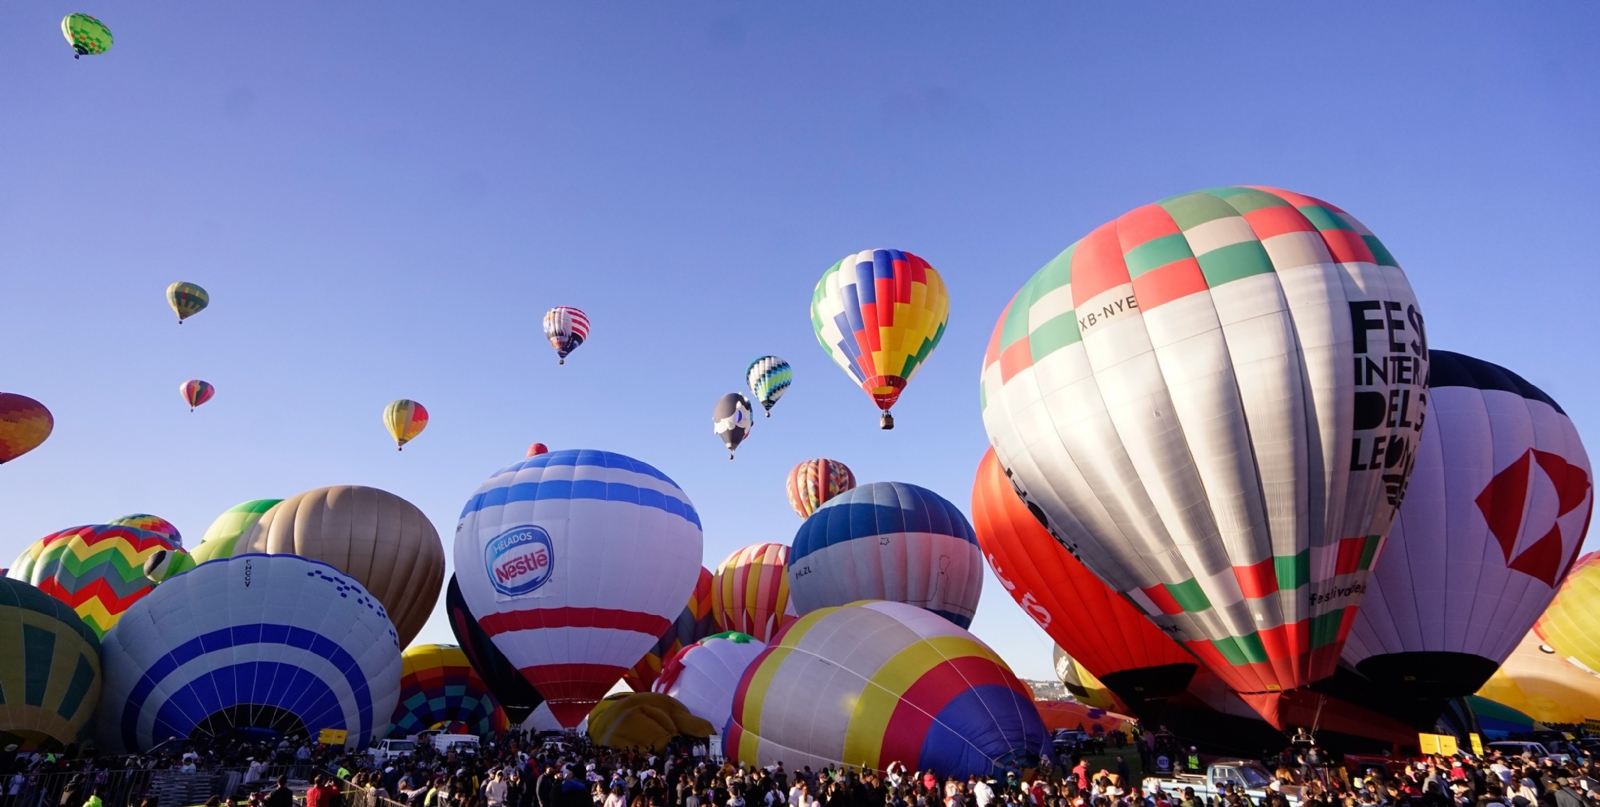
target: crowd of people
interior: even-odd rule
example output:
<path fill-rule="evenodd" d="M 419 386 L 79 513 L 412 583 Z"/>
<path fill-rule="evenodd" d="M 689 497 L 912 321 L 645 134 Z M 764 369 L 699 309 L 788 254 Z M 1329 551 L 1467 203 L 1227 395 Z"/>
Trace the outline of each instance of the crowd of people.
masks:
<path fill-rule="evenodd" d="M 579 737 L 552 738 L 513 732 L 486 739 L 480 746 L 442 750 L 423 742 L 409 755 L 387 759 L 306 741 L 271 744 L 231 743 L 202 748 L 178 742 L 135 757 L 85 759 L 66 754 L 6 755 L 2 807 L 190 807 L 163 803 L 152 793 L 128 791 L 113 801 L 104 798 L 109 777 L 130 771 L 229 772 L 209 807 L 557 807 L 1600 807 L 1600 761 L 1572 746 L 1566 754 L 1538 759 L 1495 752 L 1426 757 L 1410 762 L 1337 762 L 1318 749 L 1293 749 L 1265 768 L 1265 781 L 1227 785 L 1213 794 L 1203 777 L 1181 772 L 1201 765 L 1197 754 L 1180 758 L 1179 773 L 1167 778 L 1135 778 L 1120 753 L 1113 760 L 1070 753 L 1056 766 L 956 778 L 891 764 L 883 772 L 859 768 L 787 769 L 782 763 L 761 769 L 718 760 L 703 742 L 684 741 L 659 752 L 593 747 Z M 48 794 L 35 786 L 42 774 L 70 777 Z M 1146 751 L 1143 737 L 1128 743 Z"/>

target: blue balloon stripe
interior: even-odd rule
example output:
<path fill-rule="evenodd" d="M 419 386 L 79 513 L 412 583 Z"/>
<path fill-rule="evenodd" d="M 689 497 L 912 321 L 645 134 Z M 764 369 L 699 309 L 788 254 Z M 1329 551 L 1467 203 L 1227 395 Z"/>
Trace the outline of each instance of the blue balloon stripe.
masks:
<path fill-rule="evenodd" d="M 343 675 L 352 692 L 361 718 L 360 735 L 363 741 L 372 734 L 372 701 L 366 678 L 355 659 L 336 643 L 312 631 L 287 625 L 261 623 L 233 626 L 203 634 L 175 648 L 148 669 L 135 686 L 124 706 L 121 725 L 124 744 L 128 749 L 140 748 L 137 739 L 137 724 L 145 703 L 158 685 L 183 665 L 203 655 L 252 644 L 282 645 L 302 649 L 327 661 Z M 271 676 L 268 683 L 275 698 L 260 703 L 277 704 L 291 694 L 303 696 L 307 690 L 279 680 L 293 676 Z M 211 681 L 210 676 L 202 675 L 186 684 L 182 690 L 196 693 L 188 704 L 172 704 L 173 709 L 205 702 L 206 683 Z M 252 692 L 259 691 L 262 670 L 258 669 Z M 158 709 L 158 715 L 168 708 L 170 700 Z M 215 684 L 210 684 L 210 691 L 215 693 Z"/>
<path fill-rule="evenodd" d="M 479 493 L 469 500 L 462 513 L 462 517 L 493 506 L 501 506 L 515 502 L 567 499 L 582 499 L 631 503 L 664 511 L 683 518 L 697 527 L 701 526 L 697 513 L 689 503 L 656 490 L 638 487 L 627 483 L 596 480 L 545 480 L 507 485 Z"/>
<path fill-rule="evenodd" d="M 802 524 L 793 542 L 790 559 L 791 564 L 823 548 L 847 541 L 889 534 L 918 533 L 945 535 L 960 538 L 976 547 L 976 535 L 965 517 L 955 505 L 929 490 L 910 484 L 894 482 L 876 482 L 847 491 L 825 503 Z"/>

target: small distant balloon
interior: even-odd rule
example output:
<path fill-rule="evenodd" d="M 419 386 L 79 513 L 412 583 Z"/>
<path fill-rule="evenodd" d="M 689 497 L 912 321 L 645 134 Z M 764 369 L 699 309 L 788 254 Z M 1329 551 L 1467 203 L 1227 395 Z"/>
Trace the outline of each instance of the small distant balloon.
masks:
<path fill-rule="evenodd" d="M 747 383 L 754 397 L 764 408 L 768 418 L 772 408 L 791 385 L 793 376 L 792 369 L 789 363 L 779 357 L 768 355 L 757 359 L 751 363 L 747 369 Z"/>
<path fill-rule="evenodd" d="M 529 458 L 550 452 L 549 449 L 544 443 L 535 442 L 529 446 L 525 458 Z"/>
<path fill-rule="evenodd" d="M 586 339 L 589 329 L 589 321 L 585 313 L 576 308 L 565 306 L 557 306 L 546 313 L 543 323 L 544 331 L 552 346 L 557 351 L 559 359 L 558 364 L 564 364 L 565 357 L 582 344 Z"/>
<path fill-rule="evenodd" d="M 807 518 L 828 500 L 857 486 L 852 472 L 844 463 L 829 459 L 820 458 L 801 462 L 789 472 L 786 482 L 786 493 L 790 505 L 802 519 Z"/>
<path fill-rule="evenodd" d="M 421 403 L 405 399 L 400 399 L 390 403 L 384 411 L 383 422 L 397 443 L 397 450 L 403 450 L 403 446 L 422 432 L 428 424 L 429 415 Z"/>
<path fill-rule="evenodd" d="M 203 288 L 196 284 L 180 281 L 171 284 L 167 289 L 167 296 L 169 304 L 178 316 L 178 320 L 181 326 L 184 320 L 206 308 L 209 303 L 209 295 Z"/>
<path fill-rule="evenodd" d="M 107 27 L 97 19 L 89 15 L 80 13 L 73 13 L 65 16 L 61 24 L 62 33 L 74 50 L 76 59 L 84 55 L 94 55 L 103 54 L 111 48 L 113 43 L 113 36 Z"/>
<path fill-rule="evenodd" d="M 165 519 L 154 515 L 143 513 L 139 513 L 121 517 L 107 523 L 114 526 L 130 526 L 167 537 L 177 547 L 182 547 L 182 537 L 177 527 Z"/>
<path fill-rule="evenodd" d="M 45 441 L 53 430 L 53 417 L 47 408 L 39 402 L 26 396 L 12 393 L 0 393 L 0 464 L 11 461 L 37 447 Z"/>
<path fill-rule="evenodd" d="M 191 406 L 191 413 L 197 407 L 209 401 L 214 396 L 215 388 L 210 383 L 196 379 L 191 379 L 180 385 L 180 391 L 185 401 Z"/>
<path fill-rule="evenodd" d="M 730 460 L 734 458 L 734 452 L 750 432 L 753 425 L 753 416 L 750 401 L 740 393 L 728 393 L 720 398 L 714 408 L 713 415 L 714 433 L 721 438 L 730 453 Z"/>

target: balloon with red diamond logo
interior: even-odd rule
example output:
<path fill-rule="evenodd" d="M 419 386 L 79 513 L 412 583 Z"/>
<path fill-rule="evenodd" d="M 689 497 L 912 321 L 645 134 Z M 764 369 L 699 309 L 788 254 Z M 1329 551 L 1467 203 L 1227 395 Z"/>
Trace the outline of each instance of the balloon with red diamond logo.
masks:
<path fill-rule="evenodd" d="M 1342 657 L 1378 685 L 1401 692 L 1439 697 L 1465 696 L 1477 690 L 1514 649 L 1551 602 L 1582 544 L 1593 502 L 1591 465 L 1574 425 L 1554 399 L 1507 369 L 1464 355 L 1436 350 L 1430 352 L 1430 399 L 1416 462 L 1401 509 L 1378 560 Z"/>

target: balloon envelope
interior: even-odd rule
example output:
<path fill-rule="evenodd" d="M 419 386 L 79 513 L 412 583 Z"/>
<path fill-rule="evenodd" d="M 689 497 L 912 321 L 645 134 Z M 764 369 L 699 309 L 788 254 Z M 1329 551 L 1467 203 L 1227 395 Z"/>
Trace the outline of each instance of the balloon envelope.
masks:
<path fill-rule="evenodd" d="M 769 416 L 772 408 L 787 390 L 792 382 L 793 373 L 790 364 L 777 356 L 762 356 L 752 362 L 747 369 L 747 383 L 756 401 L 762 405 Z"/>
<path fill-rule="evenodd" d="M 646 692 L 618 695 L 596 708 L 588 717 L 588 736 L 593 745 L 621 749 L 649 749 L 660 754 L 675 736 L 707 738 L 716 732 L 710 723 L 691 714 L 687 708 L 667 695 Z"/>
<path fill-rule="evenodd" d="M 1539 617 L 1535 629 L 1539 637 L 1561 657 L 1600 676 L 1600 552 L 1587 554 L 1578 561 L 1543 615 Z"/>
<path fill-rule="evenodd" d="M 783 544 L 768 543 L 754 545 L 737 550 L 720 564 L 714 576 L 712 595 L 712 610 L 717 628 L 722 631 L 736 631 L 750 635 L 760 641 L 768 642 L 795 618 L 796 614 L 790 595 L 789 580 L 785 570 L 791 549 Z"/>
<path fill-rule="evenodd" d="M 824 351 L 887 413 L 941 340 L 948 320 L 949 297 L 940 275 L 924 259 L 902 250 L 874 249 L 847 256 L 828 269 L 815 287 L 811 310 L 813 330 Z"/>
<path fill-rule="evenodd" d="M 1000 462 L 1026 500 L 1043 512 L 1056 539 L 1242 693 L 1279 693 L 1331 675 L 1367 583 L 1370 566 L 1399 506 L 1424 422 L 1428 350 L 1421 314 L 1405 275 L 1382 244 L 1352 216 L 1320 200 L 1275 189 L 1221 188 L 1178 196 L 1137 209 L 1089 233 L 1032 277 L 997 322 L 983 365 L 980 396 L 985 426 Z"/>
<path fill-rule="evenodd" d="M 418 402 L 405 399 L 398 399 L 387 405 L 382 417 L 385 426 L 397 444 L 397 449 L 402 449 L 405 444 L 419 435 L 427 426 L 429 418 L 426 408 Z"/>
<path fill-rule="evenodd" d="M 1129 602 L 1107 586 L 1055 540 L 1035 513 L 1018 497 L 991 449 L 980 464 L 973 488 L 972 509 L 975 534 L 992 572 L 1019 606 L 1070 656 L 1128 703 L 1179 693 L 1187 686 L 1197 667 L 1195 659 Z"/>
<path fill-rule="evenodd" d="M 62 33 L 75 52 L 75 56 L 103 54 L 113 46 L 113 36 L 107 27 L 97 19 L 89 15 L 80 13 L 73 13 L 65 16 L 61 24 Z"/>
<path fill-rule="evenodd" d="M 53 430 L 53 416 L 41 403 L 29 397 L 12 393 L 0 393 L 0 464 L 11 461 L 37 447 L 45 441 Z"/>
<path fill-rule="evenodd" d="M 215 388 L 208 382 L 196 379 L 192 379 L 180 384 L 180 393 L 185 401 L 190 405 L 191 410 L 209 401 L 214 396 Z"/>
<path fill-rule="evenodd" d="M 1583 723 L 1590 718 L 1600 720 L 1600 677 L 1566 660 L 1552 648 L 1543 644 L 1535 632 L 1530 631 L 1489 680 L 1476 694 L 1518 710 L 1543 723 L 1564 724 Z"/>
<path fill-rule="evenodd" d="M 348 748 L 362 749 L 385 734 L 397 700 L 402 665 L 398 638 L 380 602 L 352 578 L 328 565 L 293 555 L 243 555 L 206 563 L 161 585 L 133 607 L 103 641 L 105 687 L 96 722 L 100 749 L 114 753 L 142 752 L 171 737 L 208 738 L 246 727 L 315 738 L 321 729 L 346 730 Z"/>
<path fill-rule="evenodd" d="M 1402 507 L 1377 562 L 1342 656 L 1377 686 L 1432 697 L 1462 697 L 1478 691 L 1556 597 L 1556 587 L 1582 544 L 1593 502 L 1589 460 L 1573 423 L 1549 396 L 1503 367 L 1456 353 L 1435 350 L 1431 352 L 1428 412 L 1419 452 Z"/>
<path fill-rule="evenodd" d="M 0 578 L 0 649 L 0 694 L 0 747 L 18 745 L 18 750 L 55 749 L 87 739 L 91 731 L 90 721 L 100 697 L 102 683 L 99 638 L 67 605 L 22 581 Z"/>
<path fill-rule="evenodd" d="M 750 402 L 740 393 L 728 393 L 721 397 L 714 406 L 713 415 L 714 434 L 721 438 L 730 453 L 730 460 L 743 440 L 747 438 L 753 426 L 753 417 Z"/>
<path fill-rule="evenodd" d="M 484 682 L 473 669 L 462 648 L 452 645 L 425 644 L 408 647 L 401 655 L 402 669 L 398 700 L 391 722 L 390 736 L 407 737 L 431 729 L 439 729 L 447 733 L 483 735 L 506 730 L 509 724 L 506 714 L 497 705 Z"/>
<path fill-rule="evenodd" d="M 160 517 L 149 514 L 140 513 L 121 517 L 108 522 L 113 526 L 128 526 L 133 527 L 164 536 L 176 547 L 182 548 L 182 537 L 178 529 L 168 521 Z"/>
<path fill-rule="evenodd" d="M 668 695 L 684 705 L 692 714 L 705 720 L 715 727 L 725 726 L 730 718 L 734 694 L 745 670 L 765 649 L 766 645 L 743 633 L 723 632 L 706 637 L 682 649 L 668 660 L 660 677 L 654 684 L 653 691 Z"/>
<path fill-rule="evenodd" d="M 11 568 L 7 576 L 27 582 L 70 606 L 97 634 L 104 635 L 131 605 L 150 591 L 154 584 L 145 574 L 144 564 L 152 555 L 177 548 L 165 536 L 131 527 L 104 525 L 90 525 L 56 532 L 34 543 Z"/>
<path fill-rule="evenodd" d="M 802 615 L 818 608 L 843 605 L 860 600 L 883 600 L 908 603 L 939 614 L 960 627 L 969 627 L 981 594 L 983 562 L 973 530 L 957 506 L 931 491 L 908 483 L 878 482 L 851 489 L 828 501 L 803 523 L 794 540 L 788 562 L 790 589 L 796 611 Z"/>
<path fill-rule="evenodd" d="M 456 577 L 452 574 L 447 585 L 446 612 L 451 629 L 462 651 L 475 671 L 513 724 L 520 725 L 544 703 L 544 698 L 495 645 L 466 607 Z"/>
<path fill-rule="evenodd" d="M 168 286 L 166 294 L 169 304 L 177 315 L 180 323 L 207 307 L 209 303 L 209 295 L 204 289 L 196 284 L 179 281 Z"/>
<path fill-rule="evenodd" d="M 982 641 L 933 613 L 899 602 L 864 602 L 836 608 L 824 608 L 801 617 L 758 657 L 744 673 L 734 697 L 732 717 L 723 738 L 725 756 L 750 765 L 770 766 L 781 760 L 792 769 L 857 766 L 881 772 L 893 761 L 913 770 L 935 770 L 940 776 L 1004 775 L 1005 770 L 1038 767 L 1040 758 L 1050 756 L 1050 740 L 1028 689 Z"/>
<path fill-rule="evenodd" d="M 837 495 L 856 487 L 856 480 L 852 472 L 844 463 L 829 459 L 818 459 L 800 462 L 789 472 L 786 482 L 786 492 L 790 506 L 804 519 L 810 516 L 823 504 Z"/>
<path fill-rule="evenodd" d="M 557 352 L 559 359 L 558 363 L 564 364 L 565 357 L 578 347 L 586 340 L 589 329 L 589 321 L 585 313 L 575 307 L 557 306 L 546 313 L 543 322 L 544 333 L 552 346 Z"/>
<path fill-rule="evenodd" d="M 235 541 L 233 555 L 249 553 L 293 554 L 327 563 L 361 582 L 363 587 L 382 602 L 399 635 L 402 647 L 408 645 L 421 629 L 436 604 L 444 579 L 444 550 L 434 526 L 415 505 L 389 492 L 364 486 L 334 486 L 307 491 L 275 505 Z"/>
<path fill-rule="evenodd" d="M 211 524 L 203 536 L 200 544 L 191 553 L 198 564 L 220 557 L 231 557 L 238 539 L 257 523 L 264 514 L 282 500 L 278 499 L 257 499 L 234 506 L 217 517 Z"/>
<path fill-rule="evenodd" d="M 698 516 L 685 493 L 662 472 L 638 460 L 606 451 L 562 450 L 526 459 L 493 474 L 467 503 L 457 526 L 454 553 L 456 574 L 466 605 L 499 649 L 545 697 L 562 725 L 572 728 L 658 640 L 684 608 L 698 577 L 704 544 Z"/>
<path fill-rule="evenodd" d="M 1126 713 L 1130 711 L 1125 703 L 1082 665 L 1065 652 L 1058 644 L 1052 650 L 1052 661 L 1058 680 L 1074 701 L 1090 708 Z"/>
<path fill-rule="evenodd" d="M 636 692 L 649 691 L 661 673 L 665 661 L 685 647 L 715 632 L 715 621 L 712 614 L 713 574 L 703 566 L 688 604 L 657 642 L 624 676 L 624 682 Z"/>

